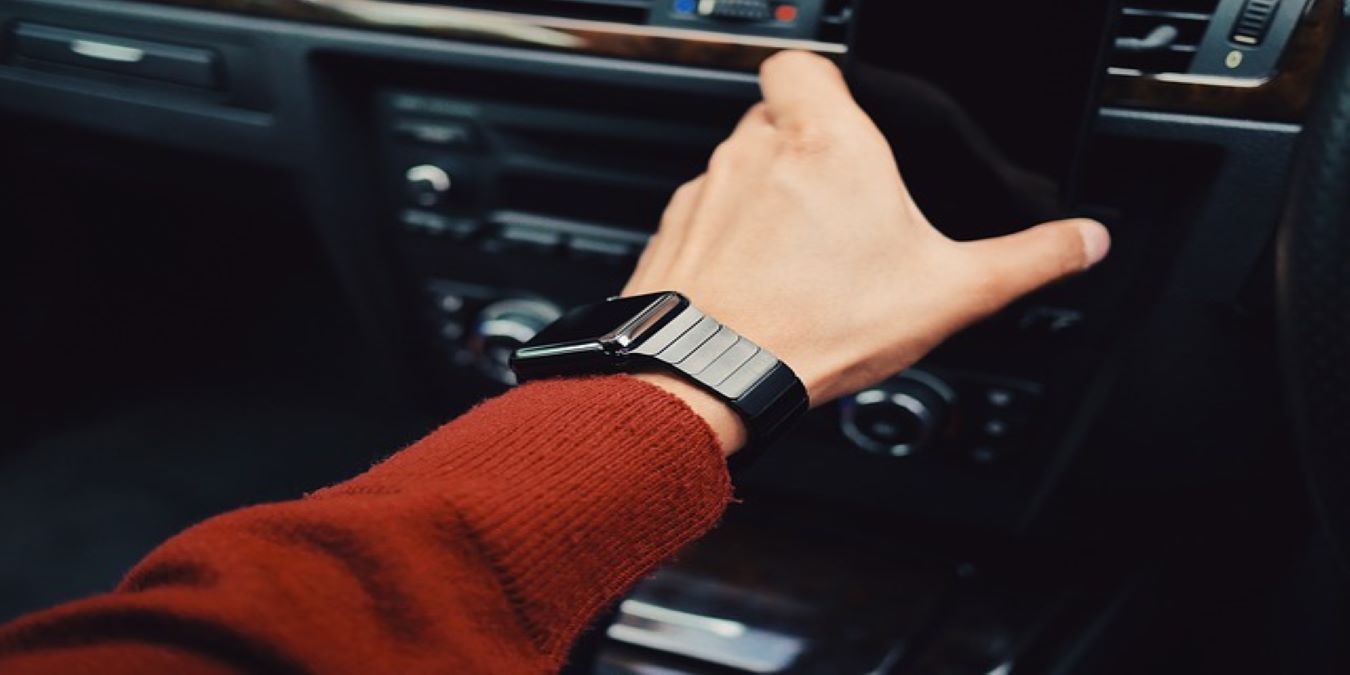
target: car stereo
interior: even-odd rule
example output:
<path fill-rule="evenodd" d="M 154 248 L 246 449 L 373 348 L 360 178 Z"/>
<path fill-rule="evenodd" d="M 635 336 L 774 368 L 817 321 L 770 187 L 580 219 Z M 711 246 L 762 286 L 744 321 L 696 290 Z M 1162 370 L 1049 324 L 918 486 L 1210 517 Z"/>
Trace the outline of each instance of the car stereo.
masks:
<path fill-rule="evenodd" d="M 373 84 L 374 117 L 391 239 L 406 281 L 409 315 L 433 380 L 462 400 L 496 393 L 513 384 L 508 355 L 568 309 L 612 295 L 622 287 L 675 188 L 702 172 L 710 154 L 754 101 L 751 88 L 679 93 L 651 87 L 576 81 L 538 74 L 508 78 L 486 71 L 463 70 L 412 77 L 403 71 Z M 929 3 L 871 2 L 861 7 L 847 70 L 859 99 L 892 141 L 902 171 L 933 222 L 956 238 L 991 236 L 1063 214 L 1072 206 L 1073 177 L 1089 112 L 1107 4 L 1036 2 L 1025 3 L 1026 22 L 1076 16 L 1089 35 L 1008 57 L 1009 40 L 966 41 L 967 25 Z M 1015 520 L 1016 506 L 1031 495 L 1063 429 L 1049 422 L 1056 407 L 1076 400 L 1080 369 L 1064 357 L 1083 316 L 1074 302 L 1042 297 L 965 333 L 914 369 L 815 413 L 745 478 L 745 484 L 988 524 Z M 973 69 L 948 57 L 992 64 L 1021 64 L 1021 90 L 1004 68 Z M 748 29 L 755 21 L 708 15 L 707 28 Z M 895 6 L 935 21 L 929 34 L 904 22 Z M 1055 95 L 1011 96 L 1040 88 Z"/>

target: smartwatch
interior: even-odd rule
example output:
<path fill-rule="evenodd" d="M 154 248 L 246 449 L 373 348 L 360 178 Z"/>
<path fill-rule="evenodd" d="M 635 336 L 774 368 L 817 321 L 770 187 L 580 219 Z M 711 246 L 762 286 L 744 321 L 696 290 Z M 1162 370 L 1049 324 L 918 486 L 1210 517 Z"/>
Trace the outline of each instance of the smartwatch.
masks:
<path fill-rule="evenodd" d="M 572 310 L 536 335 L 530 342 L 516 350 L 509 361 L 520 382 L 544 378 L 608 373 L 627 373 L 663 370 L 677 374 L 723 401 L 743 419 L 748 431 L 748 446 L 731 458 L 738 465 L 746 464 L 810 407 L 805 386 L 790 368 L 769 352 L 698 310 L 686 297 L 674 291 L 613 299 Z"/>

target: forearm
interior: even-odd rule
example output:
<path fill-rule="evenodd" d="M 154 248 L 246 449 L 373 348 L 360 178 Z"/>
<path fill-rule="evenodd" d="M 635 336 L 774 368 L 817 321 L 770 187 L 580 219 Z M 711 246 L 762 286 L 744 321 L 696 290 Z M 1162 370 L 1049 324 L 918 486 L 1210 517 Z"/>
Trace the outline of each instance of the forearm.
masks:
<path fill-rule="evenodd" d="M 489 402 L 351 481 L 318 492 L 302 500 L 247 509 L 210 520 L 167 542 L 133 570 L 117 592 L 29 617 L 0 630 L 0 670 L 67 672 L 97 657 L 100 672 L 137 671 L 172 662 L 244 671 L 266 666 L 326 672 L 383 672 L 445 670 L 461 672 L 538 672 L 557 669 L 572 640 L 594 614 L 656 565 L 717 522 L 731 492 L 721 452 L 708 426 L 682 402 L 630 377 L 532 384 Z"/>

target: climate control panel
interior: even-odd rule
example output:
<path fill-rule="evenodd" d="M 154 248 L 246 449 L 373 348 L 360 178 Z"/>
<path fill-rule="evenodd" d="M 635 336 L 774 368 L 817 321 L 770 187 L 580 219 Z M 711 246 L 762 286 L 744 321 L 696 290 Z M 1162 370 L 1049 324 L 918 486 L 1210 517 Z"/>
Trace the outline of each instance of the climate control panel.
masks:
<path fill-rule="evenodd" d="M 825 21 L 826 2 L 822 0 L 656 0 L 650 16 L 649 23 L 674 27 L 807 39 L 817 39 L 822 27 L 828 29 L 830 21 Z M 836 11 L 846 11 L 843 3 L 834 3 L 842 5 Z M 838 21 L 847 21 L 847 17 L 840 17 Z"/>
<path fill-rule="evenodd" d="M 1014 461 L 1028 446 L 1042 397 L 1042 387 L 1037 383 L 977 373 L 951 371 L 925 366 L 908 370 L 881 384 L 857 393 L 840 403 L 840 431 L 854 446 L 871 453 L 892 458 L 907 458 L 940 452 L 972 466 L 992 467 Z"/>
<path fill-rule="evenodd" d="M 837 404 L 839 433 L 854 449 L 898 461 L 942 455 L 974 467 L 995 467 L 1016 461 L 1026 450 L 1042 398 L 1042 388 L 1038 383 L 926 365 L 906 371 L 884 382 L 849 396 Z M 496 384 L 512 386 L 517 382 L 509 367 L 510 355 L 564 313 L 564 305 L 536 293 L 512 291 L 439 278 L 425 284 L 422 313 L 433 328 L 436 351 L 448 366 L 473 370 Z"/>

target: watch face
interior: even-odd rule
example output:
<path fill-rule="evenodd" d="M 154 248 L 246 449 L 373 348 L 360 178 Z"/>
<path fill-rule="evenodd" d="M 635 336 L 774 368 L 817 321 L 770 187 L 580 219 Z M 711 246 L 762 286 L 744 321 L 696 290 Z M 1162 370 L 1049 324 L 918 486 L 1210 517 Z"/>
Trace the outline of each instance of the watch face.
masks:
<path fill-rule="evenodd" d="M 666 292 L 612 300 L 585 306 L 569 312 L 542 331 L 527 345 L 518 352 L 518 357 L 545 356 L 541 352 L 572 346 L 578 350 L 623 348 L 645 335 L 683 307 L 687 302 L 678 294 Z"/>

